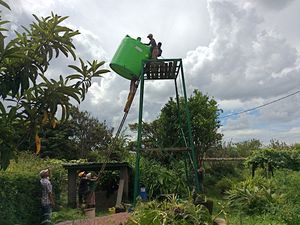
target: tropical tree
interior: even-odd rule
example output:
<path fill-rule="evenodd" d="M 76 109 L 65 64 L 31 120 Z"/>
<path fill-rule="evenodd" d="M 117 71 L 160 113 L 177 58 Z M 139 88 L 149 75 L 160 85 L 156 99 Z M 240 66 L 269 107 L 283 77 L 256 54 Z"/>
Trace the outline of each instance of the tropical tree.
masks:
<path fill-rule="evenodd" d="M 79 59 L 81 66 L 69 65 L 69 67 L 75 70 L 75 73 L 67 76 L 60 75 L 58 80 L 46 78 L 49 77 L 58 77 L 47 73 L 51 60 L 58 57 L 62 54 L 66 57 L 71 56 L 76 61 L 75 47 L 72 38 L 80 33 L 62 25 L 67 18 L 52 13 L 51 16 L 39 18 L 34 15 L 35 21 L 27 27 L 23 27 L 24 31 L 21 33 L 15 31 L 16 37 L 6 41 L 3 33 L 7 30 L 2 26 L 8 22 L 0 19 L 0 98 L 2 99 L 0 103 L 0 120 L 4 130 L 0 135 L 0 169 L 5 169 L 8 165 L 10 160 L 14 155 L 14 150 L 18 148 L 19 144 L 14 137 L 7 139 L 6 135 L 15 133 L 12 128 L 17 124 L 35 136 L 36 148 L 38 153 L 40 149 L 40 131 L 44 125 L 49 124 L 55 128 L 57 121 L 57 112 L 60 111 L 60 120 L 64 121 L 68 118 L 72 99 L 79 103 L 85 99 L 85 96 L 92 82 L 92 78 L 97 77 L 109 71 L 101 68 L 105 61 L 99 62 L 96 60 L 90 62 Z M 9 9 L 9 7 L 4 1 L 0 1 L 1 5 Z M 8 108 L 4 107 L 3 102 L 7 102 Z"/>
<path fill-rule="evenodd" d="M 97 119 L 91 116 L 91 114 L 86 111 L 80 111 L 78 107 L 72 106 L 70 110 L 70 116 L 68 120 L 61 123 L 59 122 L 54 129 L 50 124 L 44 126 L 41 135 L 42 141 L 42 145 L 41 156 L 44 157 L 46 156 L 56 158 L 71 159 L 75 159 L 86 158 L 89 153 L 96 150 L 100 152 L 105 150 L 111 142 L 113 129 L 108 127 L 105 121 L 101 122 Z M 32 141 L 27 142 L 22 145 L 22 149 L 30 149 L 30 145 Z"/>
<path fill-rule="evenodd" d="M 144 144 L 148 147 L 162 147 L 181 146 L 185 146 L 188 139 L 188 134 L 187 119 L 185 115 L 185 102 L 184 98 L 179 98 L 179 111 L 176 101 L 171 97 L 162 109 L 158 118 L 152 122 L 148 123 L 143 123 L 143 131 L 142 135 Z M 199 157 L 202 157 L 205 152 L 213 146 L 218 144 L 221 140 L 222 136 L 217 130 L 221 126 L 218 117 L 221 110 L 218 108 L 217 103 L 214 99 L 202 94 L 199 90 L 194 90 L 193 95 L 188 98 L 188 107 L 190 111 L 191 126 L 194 143 Z M 137 124 L 132 124 L 129 128 L 133 131 L 137 131 Z"/>

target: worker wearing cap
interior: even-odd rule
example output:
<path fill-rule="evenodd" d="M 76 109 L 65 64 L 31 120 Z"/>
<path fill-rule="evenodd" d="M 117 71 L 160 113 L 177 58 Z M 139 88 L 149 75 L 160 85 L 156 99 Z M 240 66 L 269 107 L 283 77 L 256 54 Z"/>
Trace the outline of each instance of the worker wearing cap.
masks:
<path fill-rule="evenodd" d="M 145 45 L 150 45 L 150 47 L 152 59 L 157 59 L 158 53 L 158 49 L 155 39 L 154 39 L 152 34 L 150 34 L 146 37 L 151 41 L 147 44 Z"/>
<path fill-rule="evenodd" d="M 81 207 L 84 202 L 85 196 L 87 194 L 88 190 L 88 180 L 86 176 L 87 174 L 84 170 L 77 175 L 81 178 L 80 179 L 78 190 L 79 207 Z"/>
<path fill-rule="evenodd" d="M 87 209 L 88 208 L 94 208 L 95 206 L 95 190 L 97 186 L 97 182 L 98 178 L 96 176 L 92 176 L 92 173 L 88 173 L 86 176 L 88 181 L 88 191 L 85 197 L 85 201 Z"/>
<path fill-rule="evenodd" d="M 52 185 L 49 179 L 50 175 L 50 173 L 49 169 L 47 169 L 40 171 L 40 178 L 41 176 L 40 182 L 42 189 L 41 206 L 42 210 L 42 220 L 41 224 L 44 225 L 51 225 L 51 215 L 52 207 L 55 205 L 54 202 L 53 194 L 52 189 Z"/>

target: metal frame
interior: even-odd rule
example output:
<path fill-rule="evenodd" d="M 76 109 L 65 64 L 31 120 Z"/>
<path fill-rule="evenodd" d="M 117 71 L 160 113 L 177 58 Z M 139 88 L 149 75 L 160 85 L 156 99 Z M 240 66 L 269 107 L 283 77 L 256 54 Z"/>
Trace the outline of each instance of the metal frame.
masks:
<path fill-rule="evenodd" d="M 198 176 L 197 168 L 198 168 L 197 164 L 197 160 L 195 148 L 192 135 L 191 124 L 190 112 L 188 106 L 184 75 L 183 67 L 182 63 L 182 59 L 161 59 L 157 60 L 148 60 L 142 62 L 142 69 L 140 79 L 140 96 L 139 107 L 138 130 L 136 156 L 135 171 L 133 204 L 136 205 L 136 199 L 138 195 L 139 191 L 140 169 L 140 160 L 142 145 L 142 123 L 143 111 L 144 89 L 144 81 L 147 80 L 170 79 L 174 79 L 175 83 L 175 88 L 177 105 L 178 109 L 179 109 L 179 97 L 178 93 L 177 80 L 178 75 L 181 74 L 181 78 L 185 103 L 185 114 L 187 122 L 188 134 L 188 146 L 191 152 L 192 157 L 192 164 L 194 171 L 196 191 L 200 193 L 200 184 Z M 169 63 L 166 65 L 171 65 L 170 63 L 173 63 L 172 71 L 170 71 L 170 76 L 155 76 L 147 75 L 145 71 L 147 66 L 151 65 L 151 63 L 155 65 L 159 65 L 163 63 Z M 181 119 L 179 114 L 179 110 L 178 110 L 179 122 L 181 126 Z M 159 74 L 159 70 L 157 73 Z"/>

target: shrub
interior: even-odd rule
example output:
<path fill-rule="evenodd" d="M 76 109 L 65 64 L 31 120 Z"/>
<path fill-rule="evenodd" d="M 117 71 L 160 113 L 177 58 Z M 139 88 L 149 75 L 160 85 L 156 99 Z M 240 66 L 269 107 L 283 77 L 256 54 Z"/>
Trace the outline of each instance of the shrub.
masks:
<path fill-rule="evenodd" d="M 193 204 L 192 200 L 186 200 L 184 201 L 179 199 L 174 195 L 168 195 L 164 201 L 151 201 L 146 203 L 140 202 L 137 206 L 129 221 L 125 224 L 130 225 L 136 225 L 153 224 L 158 225 L 163 224 L 167 225 L 168 224 L 176 225 L 183 224 L 192 224 L 205 225 L 212 224 L 212 220 L 210 215 L 208 211 L 205 207 L 201 205 L 197 205 Z"/>
<path fill-rule="evenodd" d="M 84 219 L 85 217 L 83 214 L 81 209 L 63 208 L 65 209 L 59 210 L 61 211 L 53 212 L 52 215 L 52 222 L 55 224 L 61 222 L 67 221 L 70 220 L 75 220 Z"/>
<path fill-rule="evenodd" d="M 51 181 L 53 185 L 53 189 L 56 196 L 57 203 L 59 204 L 60 200 L 60 195 L 64 172 L 62 168 L 59 165 L 57 161 L 46 160 L 42 160 L 34 156 L 26 154 L 22 154 L 19 158 L 19 163 L 11 163 L 11 164 L 7 171 L 0 171 L 0 225 L 10 225 L 14 224 L 23 225 L 32 225 L 39 224 L 40 216 L 40 192 L 41 194 L 39 171 L 47 167 L 51 167 L 53 171 Z"/>
<path fill-rule="evenodd" d="M 246 224 L 281 224 L 296 225 L 300 224 L 300 209 L 299 205 L 300 199 L 300 179 L 299 172 L 285 169 L 287 170 L 278 170 L 275 177 L 268 179 L 264 179 L 258 176 L 253 179 L 249 179 L 234 186 L 231 190 L 227 192 L 230 205 L 234 212 L 239 208 L 239 214 L 242 215 L 241 218 L 236 218 L 231 222 L 235 222 L 242 218 Z"/>
<path fill-rule="evenodd" d="M 231 186 L 232 188 L 233 183 L 232 179 L 228 178 L 229 177 L 225 177 L 223 178 L 216 183 L 216 188 L 219 190 L 220 194 L 224 194 L 226 191 L 230 190 Z"/>
<path fill-rule="evenodd" d="M 300 182 L 300 172 L 298 172 L 287 170 L 283 170 L 285 171 L 279 171 L 276 177 L 276 185 L 279 193 L 281 193 L 284 197 L 281 204 L 277 206 L 276 214 L 279 218 L 285 222 L 290 225 L 296 225 L 300 224 L 300 208 L 299 204 L 300 200 L 300 188 L 299 190 Z"/>
<path fill-rule="evenodd" d="M 238 210 L 247 214 L 264 213 L 272 212 L 274 208 L 280 201 L 283 196 L 275 193 L 275 186 L 273 180 L 266 180 L 260 177 L 255 178 L 257 179 L 248 179 L 234 186 L 231 190 L 227 191 L 228 196 L 227 197 L 229 201 L 229 205 L 234 209 L 238 209 Z"/>
<path fill-rule="evenodd" d="M 141 175 L 140 179 L 142 184 L 144 184 L 148 191 L 149 198 L 158 196 L 161 194 L 175 194 L 188 195 L 188 185 L 185 177 L 184 170 L 169 169 L 159 164 L 153 160 L 148 160 L 142 157 L 141 164 Z"/>
<path fill-rule="evenodd" d="M 271 173 L 272 176 L 273 174 L 274 169 L 280 169 L 284 168 L 293 170 L 298 171 L 300 170 L 300 149 L 295 148 L 291 149 L 287 148 L 288 149 L 265 149 L 254 151 L 247 159 L 245 163 L 247 166 L 252 167 L 252 175 L 254 176 L 255 171 L 257 168 L 261 168 L 265 169 L 267 176 Z"/>

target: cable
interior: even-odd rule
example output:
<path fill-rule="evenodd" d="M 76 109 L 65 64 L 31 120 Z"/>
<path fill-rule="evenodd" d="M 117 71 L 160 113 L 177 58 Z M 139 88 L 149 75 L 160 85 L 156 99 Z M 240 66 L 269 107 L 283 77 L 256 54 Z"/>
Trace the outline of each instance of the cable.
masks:
<path fill-rule="evenodd" d="M 297 94 L 300 93 L 300 89 L 299 91 L 297 91 L 288 95 L 272 101 L 258 106 L 253 108 L 248 109 L 240 112 L 229 114 L 218 118 L 220 119 L 229 117 L 237 115 L 251 111 L 255 110 L 259 108 L 261 108 L 274 103 L 282 100 Z"/>

